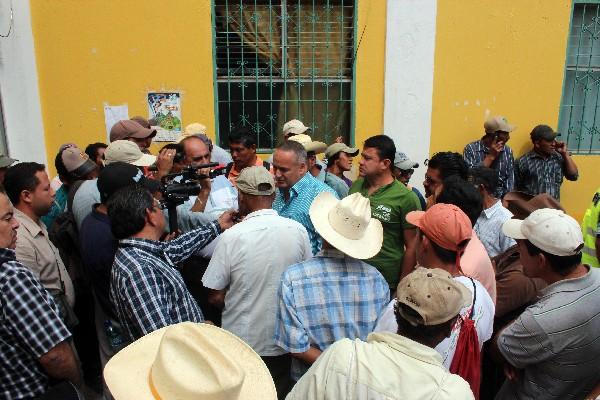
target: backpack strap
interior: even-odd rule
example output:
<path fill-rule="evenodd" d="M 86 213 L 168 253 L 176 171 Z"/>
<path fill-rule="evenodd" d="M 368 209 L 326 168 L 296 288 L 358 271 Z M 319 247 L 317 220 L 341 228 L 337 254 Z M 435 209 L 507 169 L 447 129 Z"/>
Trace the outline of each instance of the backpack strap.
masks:
<path fill-rule="evenodd" d="M 470 319 L 474 318 L 473 317 L 476 299 L 476 292 L 477 294 L 476 286 L 474 282 L 473 278 L 469 277 L 470 281 L 471 280 L 473 287 L 473 292 L 474 298 L 473 296 L 473 301 L 470 313 L 468 317 Z"/>
<path fill-rule="evenodd" d="M 263 166 L 266 170 L 267 168 L 267 171 L 270 171 L 271 165 L 269 162 L 263 160 Z"/>

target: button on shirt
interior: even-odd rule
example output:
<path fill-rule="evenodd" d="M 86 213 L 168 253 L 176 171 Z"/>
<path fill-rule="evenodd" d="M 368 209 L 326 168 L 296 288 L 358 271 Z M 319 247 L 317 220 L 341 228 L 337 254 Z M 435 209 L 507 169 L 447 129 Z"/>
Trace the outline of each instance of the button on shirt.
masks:
<path fill-rule="evenodd" d="M 15 208 L 14 213 L 15 218 L 19 221 L 20 225 L 17 231 L 16 257 L 19 262 L 31 269 L 40 280 L 43 286 L 50 291 L 64 291 L 69 305 L 73 308 L 75 301 L 75 295 L 73 285 L 70 277 L 59 254 L 58 250 L 50 240 L 45 225 L 40 221 L 37 223 L 21 211 Z"/>
<path fill-rule="evenodd" d="M 478 218 L 474 227 L 475 232 L 484 246 L 490 258 L 494 257 L 504 252 L 516 244 L 515 240 L 506 236 L 502 231 L 502 225 L 508 220 L 512 218 L 513 214 L 503 206 L 501 201 L 499 200 L 490 207 L 484 210 Z"/>
<path fill-rule="evenodd" d="M 45 393 L 48 383 L 48 378 L 37 360 L 57 345 L 71 337 L 70 333 L 60 318 L 58 309 L 53 299 L 30 270 L 16 260 L 14 250 L 0 248 L 0 327 L 0 399 L 30 399 Z"/>
<path fill-rule="evenodd" d="M 564 174 L 563 171 L 564 159 L 559 153 L 553 152 L 549 157 L 545 158 L 534 151 L 530 151 L 519 159 L 516 163 L 516 189 L 525 192 L 534 196 L 541 193 L 546 193 L 560 201 L 560 187 L 563 181 Z M 568 176 L 567 179 L 572 180 L 577 180 L 578 176 Z"/>
<path fill-rule="evenodd" d="M 512 150 L 508 145 L 505 145 L 503 150 L 501 151 L 493 162 L 490 167 L 498 172 L 498 186 L 494 196 L 500 199 L 507 193 L 512 191 L 515 183 L 514 170 L 514 158 Z M 470 169 L 476 166 L 482 166 L 485 158 L 489 153 L 489 147 L 485 146 L 481 140 L 477 140 L 466 145 L 463 152 L 464 159 Z"/>
<path fill-rule="evenodd" d="M 373 333 L 368 336 L 367 341 L 343 339 L 336 342 L 325 352 L 321 354 L 315 363 L 293 388 L 287 399 L 292 400 L 317 399 L 332 400 L 359 399 L 382 400 L 434 399 L 438 400 L 455 399 L 465 400 L 474 398 L 469 386 L 461 377 L 448 372 L 441 362 L 439 354 L 431 348 L 394 333 Z"/>
<path fill-rule="evenodd" d="M 344 338 L 365 340 L 367 336 L 374 328 L 378 317 L 389 301 L 389 288 L 383 276 L 373 267 L 359 260 L 347 256 L 338 250 L 326 249 L 311 260 L 291 266 L 283 273 L 279 293 L 279 307 L 275 328 L 275 340 L 277 345 L 288 352 L 297 353 L 308 351 L 311 346 L 323 351 L 335 341 Z M 296 380 L 309 368 L 298 360 L 292 359 L 292 377 Z"/>
<path fill-rule="evenodd" d="M 120 240 L 111 274 L 110 298 L 119 318 L 120 323 L 129 340 L 133 341 L 162 327 L 185 321 L 202 322 L 204 318 L 199 306 L 187 289 L 180 273 L 176 268 L 176 264 L 184 261 L 216 237 L 221 231 L 218 222 L 213 222 L 207 225 L 182 235 L 174 240 L 163 242 L 133 238 Z"/>
<path fill-rule="evenodd" d="M 278 298 L 277 293 L 282 274 L 289 266 L 312 258 L 312 252 L 306 229 L 296 221 L 278 216 L 276 210 L 266 209 L 248 214 L 244 220 L 223 233 L 202 280 L 205 287 L 217 290 L 227 289 L 224 301 L 225 305 L 222 317 L 222 327 L 240 337 L 254 349 L 260 356 L 275 356 L 286 352 L 276 345 L 273 338 L 275 328 L 275 318 L 278 307 Z"/>
<path fill-rule="evenodd" d="M 305 227 L 308 233 L 314 255 L 321 249 L 322 244 L 321 239 L 314 227 L 310 219 L 309 210 L 313 200 L 320 193 L 326 191 L 332 193 L 337 198 L 335 191 L 325 184 L 314 178 L 310 173 L 306 173 L 300 180 L 289 189 L 289 198 L 286 202 L 282 189 L 276 190 L 276 197 L 273 204 L 273 209 L 277 211 L 280 216 L 292 219 L 298 222 Z"/>

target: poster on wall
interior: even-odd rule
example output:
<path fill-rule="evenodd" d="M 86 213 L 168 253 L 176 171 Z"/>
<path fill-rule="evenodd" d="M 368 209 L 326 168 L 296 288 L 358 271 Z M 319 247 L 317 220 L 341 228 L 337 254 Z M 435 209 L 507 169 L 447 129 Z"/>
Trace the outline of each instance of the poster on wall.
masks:
<path fill-rule="evenodd" d="M 110 142 L 110 131 L 113 125 L 117 122 L 121 120 L 125 120 L 129 119 L 128 110 L 128 104 L 118 105 L 109 105 L 108 103 L 104 103 L 105 125 L 107 137 L 107 141 Z"/>
<path fill-rule="evenodd" d="M 152 140 L 156 142 L 167 142 L 177 140 L 182 131 L 181 112 L 181 95 L 177 92 L 150 92 L 147 97 L 149 118 L 156 120 L 157 135 Z"/>

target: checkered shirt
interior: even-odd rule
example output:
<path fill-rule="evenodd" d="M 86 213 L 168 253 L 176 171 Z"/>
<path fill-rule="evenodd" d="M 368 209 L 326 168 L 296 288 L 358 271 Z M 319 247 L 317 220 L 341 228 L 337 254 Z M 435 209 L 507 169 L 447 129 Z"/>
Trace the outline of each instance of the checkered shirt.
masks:
<path fill-rule="evenodd" d="M 276 319 L 274 339 L 277 345 L 288 352 L 297 353 L 308 351 L 310 347 L 315 347 L 322 351 L 326 350 L 331 344 L 340 339 L 345 338 L 366 340 L 369 333 L 373 331 L 379 315 L 385 308 L 390 298 L 389 286 L 383 276 L 373 267 L 359 260 L 346 256 L 338 250 L 326 249 L 310 260 L 291 266 L 283 273 L 279 290 L 279 308 Z M 292 366 L 292 378 L 298 380 L 309 367 L 294 358 Z"/>
<path fill-rule="evenodd" d="M 0 329 L 0 399 L 30 399 L 42 394 L 47 390 L 48 379 L 37 360 L 60 343 L 70 338 L 71 334 L 60 318 L 58 309 L 53 299 L 31 271 L 15 259 L 15 251 L 0 247 Z"/>
<path fill-rule="evenodd" d="M 532 195 L 536 195 L 542 193 L 546 193 L 560 201 L 560 187 L 565 176 L 563 171 L 564 161 L 563 156 L 554 151 L 549 157 L 544 158 L 535 151 L 530 151 L 517 160 L 515 173 L 516 177 L 516 189 Z M 576 180 L 578 176 L 567 176 L 567 179 Z"/>
<path fill-rule="evenodd" d="M 165 326 L 185 321 L 202 322 L 204 318 L 200 308 L 187 289 L 180 272 L 176 268 L 176 264 L 184 261 L 214 239 L 221 231 L 219 224 L 215 221 L 182 235 L 174 240 L 163 242 L 133 238 L 120 240 L 111 274 L 110 299 L 116 311 L 121 325 L 127 338 L 132 341 Z"/>
<path fill-rule="evenodd" d="M 509 146 L 505 145 L 504 149 L 501 151 L 490 167 L 498 172 L 498 185 L 494 195 L 497 198 L 501 198 L 507 193 L 512 191 L 515 183 L 514 172 L 514 158 L 512 150 Z M 463 153 L 464 159 L 470 168 L 483 165 L 483 161 L 489 152 L 489 148 L 480 140 L 469 143 L 465 147 Z"/>
<path fill-rule="evenodd" d="M 338 199 L 338 194 L 329 186 L 313 177 L 310 173 L 306 173 L 300 180 L 289 189 L 289 198 L 286 203 L 283 193 L 281 189 L 276 191 L 276 196 L 272 208 L 277 211 L 280 216 L 292 219 L 298 222 L 305 227 L 308 233 L 313 255 L 319 252 L 322 246 L 321 238 L 314 228 L 309 215 L 309 209 L 315 197 L 322 192 L 327 191 L 331 193 Z"/>

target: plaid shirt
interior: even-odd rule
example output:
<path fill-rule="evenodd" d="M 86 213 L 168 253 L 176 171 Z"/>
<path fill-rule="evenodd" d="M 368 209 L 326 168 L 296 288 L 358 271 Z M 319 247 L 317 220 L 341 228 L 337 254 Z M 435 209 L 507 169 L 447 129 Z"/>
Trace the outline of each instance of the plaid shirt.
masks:
<path fill-rule="evenodd" d="M 498 186 L 494 196 L 500 199 L 507 193 L 512 191 L 515 183 L 514 170 L 514 158 L 512 150 L 507 144 L 489 167 L 498 171 Z M 469 143 L 465 147 L 463 153 L 464 159 L 469 168 L 482 165 L 484 159 L 489 152 L 489 148 L 480 140 Z"/>
<path fill-rule="evenodd" d="M 199 306 L 187 289 L 180 272 L 176 268 L 176 264 L 184 261 L 211 241 L 222 231 L 217 221 L 184 234 L 174 240 L 165 242 L 130 238 L 121 240 L 115 258 L 111 274 L 110 298 L 119 318 L 120 323 L 127 338 L 132 341 L 165 326 L 185 321 L 202 322 L 204 318 Z"/>
<path fill-rule="evenodd" d="M 519 159 L 516 164 L 516 189 L 534 195 L 542 193 L 546 193 L 560 201 L 560 187 L 563 181 L 564 176 L 564 158 L 557 152 L 553 152 L 549 157 L 544 158 L 535 151 L 530 151 Z M 565 176 L 570 180 L 577 180 L 578 176 Z"/>
<path fill-rule="evenodd" d="M 286 203 L 283 193 L 281 189 L 277 190 L 275 199 L 272 208 L 277 211 L 280 216 L 292 219 L 298 222 L 305 227 L 308 233 L 311 244 L 313 255 L 317 253 L 321 248 L 322 244 L 321 239 L 313 225 L 309 215 L 309 209 L 315 197 L 322 192 L 327 191 L 333 194 L 337 199 L 339 195 L 329 186 L 313 177 L 308 171 L 300 180 L 289 189 L 289 198 Z"/>
<path fill-rule="evenodd" d="M 297 353 L 307 352 L 311 346 L 325 351 L 331 344 L 340 339 L 345 338 L 366 340 L 369 333 L 373 331 L 380 313 L 385 309 L 390 297 L 388 284 L 382 275 L 373 267 L 359 260 L 349 257 L 335 249 L 326 249 L 310 260 L 290 266 L 282 275 L 279 293 L 279 308 L 276 319 L 274 339 L 277 345 L 288 352 Z M 293 358 L 292 377 L 297 381 L 309 367 Z"/>
<path fill-rule="evenodd" d="M 0 399 L 27 399 L 39 396 L 47 390 L 48 378 L 37 360 L 57 345 L 71 337 L 70 333 L 60 318 L 57 306 L 50 295 L 31 271 L 16 260 L 14 251 L 0 247 Z"/>

